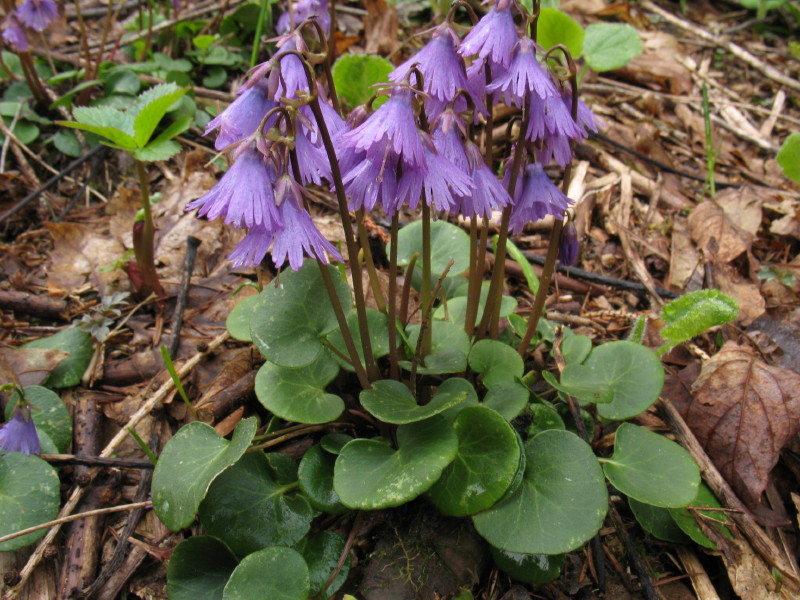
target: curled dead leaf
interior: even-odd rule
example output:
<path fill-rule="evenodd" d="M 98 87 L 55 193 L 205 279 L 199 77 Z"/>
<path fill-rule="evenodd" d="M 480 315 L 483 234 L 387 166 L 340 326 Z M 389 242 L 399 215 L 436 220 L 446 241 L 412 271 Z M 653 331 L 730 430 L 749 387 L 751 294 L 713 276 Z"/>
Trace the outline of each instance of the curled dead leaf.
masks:
<path fill-rule="evenodd" d="M 760 225 L 762 216 L 761 203 L 749 187 L 738 189 L 729 189 L 722 192 L 713 200 L 704 202 L 694 209 L 688 220 L 692 237 L 699 248 L 709 250 L 719 261 L 728 263 L 749 250 Z"/>
<path fill-rule="evenodd" d="M 758 504 L 760 496 L 767 484 L 769 473 L 778 460 L 781 449 L 800 429 L 800 374 L 788 369 L 769 365 L 762 360 L 751 347 L 727 342 L 718 354 L 704 364 L 699 376 L 692 386 L 693 400 L 684 412 L 687 422 L 711 458 L 745 504 L 752 507 Z"/>

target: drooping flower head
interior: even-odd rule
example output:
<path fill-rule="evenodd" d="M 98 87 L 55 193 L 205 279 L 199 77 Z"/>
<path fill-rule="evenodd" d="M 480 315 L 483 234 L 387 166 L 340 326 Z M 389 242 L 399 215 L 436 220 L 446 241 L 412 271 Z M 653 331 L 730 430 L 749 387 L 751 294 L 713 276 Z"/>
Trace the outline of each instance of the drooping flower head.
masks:
<path fill-rule="evenodd" d="M 469 84 L 462 57 L 456 52 L 458 37 L 450 24 L 446 22 L 434 29 L 433 37 L 421 50 L 389 74 L 389 79 L 397 84 L 407 78 L 411 69 L 415 66 L 423 76 L 424 90 L 427 95 L 425 106 L 429 118 L 433 119 L 442 112 L 447 104 L 454 99 L 459 90 L 469 90 Z M 480 98 L 476 98 L 476 103 L 480 103 Z"/>
<path fill-rule="evenodd" d="M 526 166 L 521 184 L 517 184 L 508 229 L 514 233 L 521 233 L 527 223 L 538 221 L 549 215 L 559 220 L 563 219 L 564 213 L 572 202 L 547 176 L 541 163 L 533 163 Z"/>
<path fill-rule="evenodd" d="M 300 0 L 294 3 L 290 0 L 288 10 L 284 11 L 278 19 L 275 29 L 277 33 L 281 34 L 288 33 L 305 21 L 312 18 L 316 18 L 324 32 L 330 31 L 330 17 L 328 0 Z"/>
<path fill-rule="evenodd" d="M 559 246 L 558 261 L 563 266 L 573 266 L 577 260 L 579 251 L 579 246 L 577 230 L 574 223 L 570 222 L 563 228 Z"/>
<path fill-rule="evenodd" d="M 215 143 L 215 149 L 221 151 L 255 133 L 259 125 L 269 110 L 278 105 L 267 96 L 267 84 L 266 80 L 261 80 L 251 87 L 244 87 L 239 90 L 238 97 L 224 110 L 216 117 L 209 122 L 205 130 L 204 136 L 217 129 L 218 133 Z M 271 124 L 267 123 L 264 128 L 269 128 Z"/>
<path fill-rule="evenodd" d="M 461 43 L 458 50 L 459 54 L 465 58 L 475 57 L 467 72 L 470 77 L 474 74 L 483 70 L 484 65 L 488 64 L 494 77 L 505 71 L 509 66 L 512 49 L 519 38 L 511 8 L 512 3 L 507 0 L 500 0 L 471 30 Z"/>
<path fill-rule="evenodd" d="M 17 17 L 15 13 L 9 13 L 3 21 L 2 36 L 3 41 L 14 50 L 22 52 L 26 52 L 30 48 L 24 28 Z"/>
<path fill-rule="evenodd" d="M 23 408 L 17 408 L 14 413 L 13 418 L 0 428 L 0 450 L 7 452 L 20 452 L 26 454 L 39 454 L 40 450 L 39 438 L 30 413 L 30 408 L 26 406 Z"/>
<path fill-rule="evenodd" d="M 537 56 L 537 45 L 528 37 L 519 40 L 514 48 L 511 63 L 506 72 L 494 79 L 492 83 L 486 87 L 487 93 L 501 92 L 506 103 L 522 107 L 531 100 L 529 96 L 534 95 L 543 100 L 550 96 L 560 96 L 547 69 L 539 63 Z"/>
<path fill-rule="evenodd" d="M 54 0 L 27 0 L 17 9 L 16 13 L 21 22 L 26 26 L 38 32 L 44 31 L 58 17 L 58 8 Z"/>
<path fill-rule="evenodd" d="M 277 177 L 275 168 L 262 153 L 258 151 L 253 143 L 247 142 L 238 149 L 233 163 L 217 184 L 205 195 L 191 202 L 186 207 L 187 211 L 199 207 L 198 216 L 205 216 L 211 220 L 222 217 L 225 223 L 237 227 L 251 227 L 262 226 L 270 230 L 281 224 L 273 193 L 273 185 Z"/>

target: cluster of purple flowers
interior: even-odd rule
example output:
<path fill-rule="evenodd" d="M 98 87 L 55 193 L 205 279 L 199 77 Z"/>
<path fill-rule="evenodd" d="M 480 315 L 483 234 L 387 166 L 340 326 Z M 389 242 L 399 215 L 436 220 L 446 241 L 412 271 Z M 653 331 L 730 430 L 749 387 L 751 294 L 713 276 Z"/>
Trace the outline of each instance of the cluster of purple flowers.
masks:
<path fill-rule="evenodd" d="M 0 451 L 9 452 L 20 452 L 26 454 L 39 454 L 40 448 L 38 434 L 31 416 L 30 408 L 27 406 L 23 408 L 19 407 L 15 410 L 12 419 L 3 425 L 0 429 Z"/>
<path fill-rule="evenodd" d="M 473 218 L 487 216 L 510 205 L 510 231 L 520 233 L 526 224 L 549 215 L 561 220 L 571 201 L 549 180 L 544 167 L 553 162 L 564 168 L 572 159 L 572 145 L 597 129 L 600 123 L 579 99 L 573 108 L 573 90 L 549 70 L 543 51 L 532 38 L 519 35 L 514 13 L 519 7 L 513 0 L 499 0 L 462 40 L 448 21 L 433 29 L 429 43 L 389 75 L 388 100 L 375 111 L 359 106 L 346 123 L 325 99 L 321 89 L 316 90 L 334 145 L 329 156 L 309 107 L 303 103 L 311 96 L 306 71 L 299 57 L 286 52 L 307 52 L 306 42 L 299 30 L 288 31 L 290 25 L 315 16 L 325 29 L 330 23 L 325 0 L 301 0 L 278 25 L 285 33 L 277 39 L 277 56 L 252 70 L 249 81 L 232 104 L 209 124 L 207 132 L 217 130 L 216 149 L 232 149 L 234 163 L 215 188 L 187 208 L 200 207 L 199 216 L 218 217 L 249 232 L 230 257 L 237 264 L 260 263 L 272 244 L 272 257 L 279 268 L 287 258 L 292 268 L 299 268 L 305 252 L 326 262 L 326 254 L 339 259 L 337 251 L 316 231 L 303 205 L 304 185 L 324 182 L 344 186 L 350 210 L 379 208 L 389 217 L 403 207 L 414 211 L 422 200 L 437 211 Z M 488 115 L 487 106 L 500 99 L 522 110 L 519 145 L 521 160 L 512 166 L 518 174 L 513 196 L 508 193 L 511 162 L 507 163 L 505 182 L 501 182 L 487 165 L 478 146 L 471 139 L 472 128 Z M 342 181 L 334 182 L 330 162 L 334 157 L 341 167 Z M 277 118 L 281 106 L 290 106 L 292 118 Z"/>
<path fill-rule="evenodd" d="M 18 51 L 24 52 L 29 50 L 29 44 L 26 33 L 26 28 L 39 32 L 46 30 L 55 20 L 58 16 L 58 6 L 54 0 L 25 0 L 21 5 L 4 17 L 2 24 L 2 39 L 10 47 Z"/>

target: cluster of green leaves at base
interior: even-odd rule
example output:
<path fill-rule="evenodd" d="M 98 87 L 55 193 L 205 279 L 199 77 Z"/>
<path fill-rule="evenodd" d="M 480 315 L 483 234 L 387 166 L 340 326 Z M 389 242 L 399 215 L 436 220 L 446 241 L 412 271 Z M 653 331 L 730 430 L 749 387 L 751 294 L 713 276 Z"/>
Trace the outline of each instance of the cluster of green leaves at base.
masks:
<path fill-rule="evenodd" d="M 30 405 L 32 418 L 39 438 L 41 453 L 48 454 L 66 453 L 72 440 L 72 418 L 65 404 L 54 390 L 71 387 L 78 384 L 92 357 L 93 347 L 90 336 L 76 327 L 70 327 L 51 336 L 28 343 L 21 348 L 35 363 L 37 354 L 52 356 L 55 351 L 61 359 L 47 376 L 42 385 L 31 385 L 23 388 L 24 399 Z M 50 521 L 56 517 L 60 507 L 60 485 L 57 470 L 37 456 L 15 452 L 7 453 L 0 452 L 0 537 Z M 48 530 L 42 530 L 0 543 L 0 552 L 17 550 L 33 543 L 42 537 Z M 15 391 L 7 404 L 4 417 L 7 422 L 13 417 L 19 399 L 19 391 Z"/>
<path fill-rule="evenodd" d="M 216 598 L 239 598 L 248 573 L 278 559 L 296 566 L 294 581 L 304 583 L 288 592 L 281 575 L 274 585 L 285 590 L 281 598 L 304 598 L 319 591 L 319 583 L 332 572 L 305 583 L 314 563 L 305 552 L 315 538 L 307 538 L 313 520 L 319 513 L 338 514 L 351 510 L 379 510 L 399 506 L 423 497 L 445 515 L 471 518 L 476 530 L 491 544 L 496 562 L 518 580 L 540 582 L 557 577 L 564 554 L 580 547 L 598 532 L 607 513 L 607 481 L 630 498 L 640 515 L 649 510 L 648 531 L 662 532 L 650 522 L 667 517 L 688 528 L 695 518 L 683 508 L 699 502 L 700 473 L 691 456 L 676 443 L 628 422 L 618 427 L 613 456 L 600 459 L 576 433 L 566 396 L 577 398 L 591 431 L 590 405 L 603 420 L 625 420 L 644 412 L 657 400 L 663 384 L 663 369 L 655 352 L 633 341 L 612 342 L 593 348 L 590 338 L 564 330 L 559 350 L 565 363 L 560 379 L 545 373 L 557 396 L 549 401 L 532 395 L 523 360 L 515 349 L 520 338 L 509 330 L 505 341 L 483 340 L 473 343 L 463 331 L 469 239 L 462 230 L 444 221 L 432 222 L 432 273 L 441 273 L 453 261 L 432 321 L 432 353 L 421 360 L 415 372 L 438 379 L 429 401 L 421 405 L 404 382 L 380 379 L 358 395 L 358 406 L 391 432 L 391 440 L 374 431 L 367 438 L 329 432 L 304 455 L 298 466 L 281 454 L 244 453 L 256 427 L 252 418 L 242 422 L 229 443 L 204 424 L 193 423 L 180 430 L 159 459 L 153 482 L 154 509 L 172 530 L 189 526 L 197 513 L 210 537 L 182 543 L 170 567 L 170 589 L 192 591 L 202 584 L 209 553 L 229 557 L 214 571 Z M 310 260 L 297 272 L 286 270 L 262 292 L 238 302 L 226 323 L 233 337 L 253 343 L 266 360 L 256 377 L 256 396 L 275 420 L 315 425 L 337 421 L 354 398 L 340 375 L 351 370 L 335 314 L 328 301 L 319 266 Z M 726 298 L 711 290 L 670 305 L 663 312 L 667 344 L 678 343 L 737 316 Z M 398 323 L 400 365 L 408 380 L 421 327 Z M 368 308 L 371 347 L 377 360 L 389 353 L 387 317 Z M 421 249 L 421 224 L 413 223 L 400 230 L 397 263 L 406 266 Z M 341 306 L 353 307 L 350 290 L 342 272 L 327 266 Z M 554 342 L 554 326 L 543 319 L 536 342 Z M 347 316 L 359 354 L 363 356 L 355 308 Z M 514 323 L 515 300 L 506 297 L 502 312 Z"/>

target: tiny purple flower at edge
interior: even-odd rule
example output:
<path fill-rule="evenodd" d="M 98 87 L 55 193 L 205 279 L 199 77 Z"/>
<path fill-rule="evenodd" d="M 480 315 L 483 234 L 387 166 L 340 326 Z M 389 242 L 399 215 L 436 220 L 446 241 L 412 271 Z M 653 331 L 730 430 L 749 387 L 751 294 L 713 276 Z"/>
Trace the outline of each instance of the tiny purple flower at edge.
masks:
<path fill-rule="evenodd" d="M 37 431 L 32 419 L 29 408 L 17 408 L 12 419 L 3 426 L 0 430 L 0 450 L 8 452 L 20 452 L 27 455 L 40 453 L 40 446 Z"/>
<path fill-rule="evenodd" d="M 54 0 L 27 0 L 17 9 L 16 13 L 21 22 L 26 26 L 38 32 L 41 32 L 48 28 L 51 23 L 54 22 L 58 15 L 58 8 Z"/>

